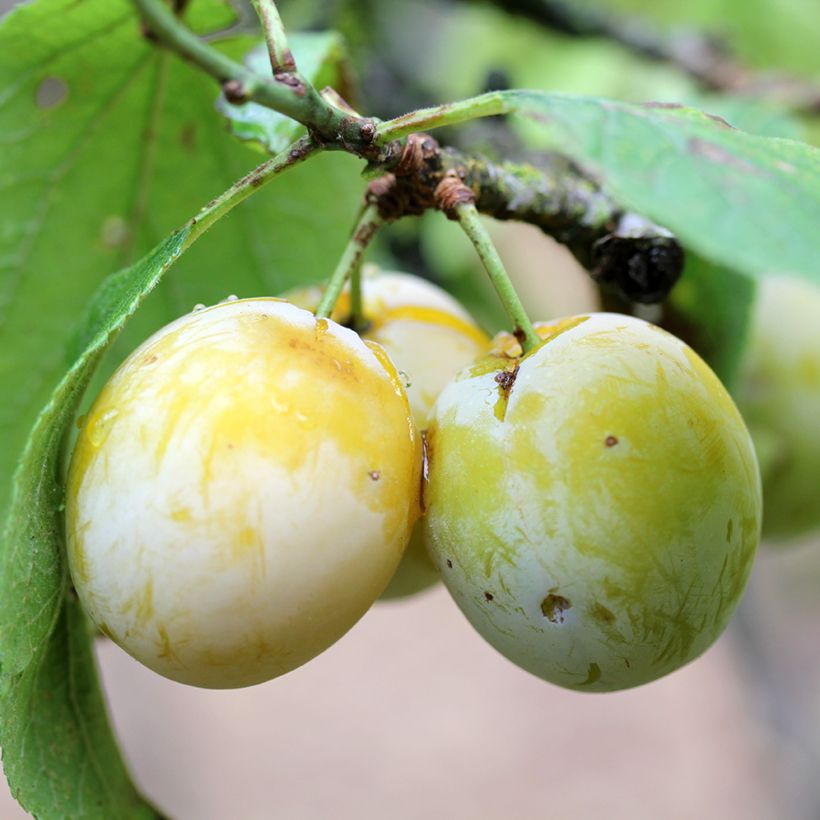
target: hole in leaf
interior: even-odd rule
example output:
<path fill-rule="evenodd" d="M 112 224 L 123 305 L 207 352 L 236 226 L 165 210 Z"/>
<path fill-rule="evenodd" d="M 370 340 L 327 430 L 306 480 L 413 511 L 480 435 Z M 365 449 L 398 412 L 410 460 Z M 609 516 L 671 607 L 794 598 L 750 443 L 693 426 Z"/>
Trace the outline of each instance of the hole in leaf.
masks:
<path fill-rule="evenodd" d="M 66 100 L 68 96 L 68 86 L 62 79 L 50 76 L 43 79 L 39 84 L 35 93 L 35 97 L 36 105 L 42 109 L 51 109 L 56 107 Z"/>

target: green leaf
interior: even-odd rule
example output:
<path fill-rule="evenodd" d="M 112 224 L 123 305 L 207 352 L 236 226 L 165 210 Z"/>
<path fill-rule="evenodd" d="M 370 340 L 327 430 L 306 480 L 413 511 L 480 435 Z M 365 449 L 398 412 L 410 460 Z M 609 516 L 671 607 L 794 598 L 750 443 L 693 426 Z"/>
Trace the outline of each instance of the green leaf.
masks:
<path fill-rule="evenodd" d="M 664 308 L 663 326 L 688 343 L 706 360 L 730 392 L 734 386 L 746 345 L 756 290 L 756 282 L 731 270 L 708 262 L 689 252 L 683 274 Z"/>
<path fill-rule="evenodd" d="M 217 101 L 217 107 L 225 116 L 233 133 L 242 140 L 256 143 L 269 153 L 279 153 L 294 137 L 294 121 L 271 109 L 253 102 L 237 105 L 229 103 L 221 92 Z M 336 87 L 342 82 L 346 54 L 341 36 L 333 32 L 308 32 L 288 35 L 288 42 L 296 60 L 300 73 L 307 78 L 319 89 L 328 86 Z M 271 72 L 270 60 L 266 45 L 262 43 L 249 52 L 245 59 L 246 66 L 261 76 L 269 76 Z"/>
<path fill-rule="evenodd" d="M 817 231 L 820 224 L 820 151 L 806 144 L 790 140 L 756 136 L 735 129 L 703 112 L 681 107 L 647 106 L 597 99 L 524 91 L 501 92 L 505 107 L 529 120 L 547 145 L 570 156 L 598 177 L 614 199 L 671 230 L 688 247 L 712 262 L 755 277 L 770 274 L 798 276 L 820 284 L 820 267 L 817 260 Z"/>
<path fill-rule="evenodd" d="M 105 703 L 100 692 L 87 622 L 74 596 L 67 598 L 60 609 L 51 640 L 37 663 L 30 665 L 15 683 L 8 699 L 15 706 L 3 728 L 4 766 L 13 794 L 27 810 L 39 818 L 121 818 L 129 820 L 156 818 L 160 816 L 137 792 L 130 780 L 107 722 Z"/>
<path fill-rule="evenodd" d="M 131 784 L 109 728 L 96 680 L 88 627 L 71 595 L 66 599 L 67 571 L 63 553 L 63 493 L 61 471 L 61 452 L 83 392 L 104 350 L 183 249 L 191 228 L 185 226 L 137 264 L 108 278 L 89 305 L 84 330 L 90 342 L 58 385 L 36 423 L 14 479 L 12 501 L 3 533 L 3 550 L 0 558 L 0 735 L 4 768 L 15 797 L 37 817 L 151 817 L 153 812 L 139 797 Z"/>
<path fill-rule="evenodd" d="M 126 0 L 40 0 L 19 6 L 0 20 L 0 389 L 0 510 L 5 506 L 14 465 L 40 408 L 66 369 L 66 343 L 80 314 L 105 274 L 136 261 L 202 205 L 256 165 L 260 156 L 227 133 L 223 117 L 213 108 L 219 86 L 192 66 L 143 38 L 132 4 Z M 222 221 L 218 235 L 206 236 L 147 301 L 100 368 L 105 371 L 147 335 L 200 302 L 213 302 L 231 293 L 246 296 L 275 293 L 300 282 L 327 277 L 344 242 L 361 195 L 357 160 L 342 154 L 315 159 L 257 195 Z M 222 30 L 232 18 L 229 7 L 214 0 L 191 0 L 185 19 L 200 32 Z M 238 60 L 256 40 L 244 36 L 217 44 Z"/>

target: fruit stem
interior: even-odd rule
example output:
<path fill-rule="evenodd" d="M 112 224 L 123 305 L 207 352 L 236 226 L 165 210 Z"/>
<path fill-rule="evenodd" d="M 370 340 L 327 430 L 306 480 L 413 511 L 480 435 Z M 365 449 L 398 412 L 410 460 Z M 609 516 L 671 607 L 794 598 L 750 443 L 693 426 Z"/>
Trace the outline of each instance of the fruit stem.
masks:
<path fill-rule="evenodd" d="M 296 71 L 296 64 L 288 44 L 284 28 L 274 0 L 252 0 L 254 8 L 259 18 L 264 33 L 270 59 L 273 76 Z"/>
<path fill-rule="evenodd" d="M 361 260 L 355 266 L 351 272 L 350 277 L 350 315 L 348 323 L 351 328 L 358 331 L 363 327 L 365 321 L 363 313 Z"/>
<path fill-rule="evenodd" d="M 348 279 L 352 276 L 360 265 L 364 253 L 383 221 L 376 204 L 370 202 L 362 210 L 349 240 L 316 310 L 316 318 L 326 318 L 330 316 Z"/>
<path fill-rule="evenodd" d="M 454 211 L 461 226 L 473 244 L 482 262 L 507 314 L 514 325 L 514 334 L 519 340 L 525 353 L 535 348 L 541 342 L 504 267 L 503 263 L 489 235 L 481 221 L 479 214 L 474 204 L 464 202 L 456 205 Z"/>

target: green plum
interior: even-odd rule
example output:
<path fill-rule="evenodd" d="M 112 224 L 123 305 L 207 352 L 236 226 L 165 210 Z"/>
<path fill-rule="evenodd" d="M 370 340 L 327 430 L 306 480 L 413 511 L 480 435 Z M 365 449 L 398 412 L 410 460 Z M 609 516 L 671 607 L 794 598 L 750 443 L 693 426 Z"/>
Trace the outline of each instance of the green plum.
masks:
<path fill-rule="evenodd" d="M 764 499 L 763 535 L 766 540 L 783 541 L 820 529 L 820 288 L 795 280 L 778 278 L 764 280 L 759 286 L 747 352 L 743 362 L 736 392 L 738 403 L 751 430 L 761 463 Z"/>
<path fill-rule="evenodd" d="M 579 691 L 608 691 L 637 686 L 668 674 L 702 653 L 721 634 L 742 593 L 760 536 L 761 488 L 754 446 L 741 416 L 718 378 L 687 344 L 643 320 L 612 314 L 589 314 L 538 327 L 542 343 L 525 356 L 509 333 L 497 338 L 491 354 L 460 373 L 439 395 L 428 432 L 428 474 L 424 494 L 428 546 L 451 594 L 477 631 L 508 659 L 545 680 Z"/>

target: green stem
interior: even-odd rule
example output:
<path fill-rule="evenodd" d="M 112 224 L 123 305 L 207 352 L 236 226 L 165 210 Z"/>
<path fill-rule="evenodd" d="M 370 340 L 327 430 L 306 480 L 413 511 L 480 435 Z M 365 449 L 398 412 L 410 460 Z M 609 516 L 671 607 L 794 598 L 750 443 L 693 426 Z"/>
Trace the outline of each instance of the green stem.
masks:
<path fill-rule="evenodd" d="M 185 243 L 186 248 L 196 240 L 216 222 L 236 206 L 276 176 L 291 167 L 302 162 L 310 156 L 320 151 L 321 147 L 312 142 L 309 137 L 303 137 L 269 160 L 263 163 L 205 206 L 191 221 L 191 229 Z"/>
<path fill-rule="evenodd" d="M 514 326 L 514 334 L 520 339 L 523 351 L 528 352 L 538 345 L 540 341 L 511 281 L 504 267 L 501 259 L 489 235 L 481 222 L 479 213 L 473 204 L 461 203 L 455 206 L 455 213 L 461 226 L 473 244 L 506 311 Z"/>
<path fill-rule="evenodd" d="M 377 125 L 374 141 L 376 145 L 383 145 L 391 141 L 417 132 L 455 124 L 479 118 L 510 113 L 510 93 L 489 92 L 482 95 L 464 100 L 414 111 L 390 120 L 385 121 Z"/>
<path fill-rule="evenodd" d="M 325 318 L 330 316 L 348 279 L 360 264 L 364 253 L 379 227 L 384 223 L 375 204 L 368 204 L 362 211 L 348 243 L 341 257 L 316 310 L 316 317 Z"/>
<path fill-rule="evenodd" d="M 284 28 L 274 0 L 252 0 L 255 9 L 263 29 L 270 57 L 273 75 L 296 71 L 296 65 L 288 44 Z"/>
<path fill-rule="evenodd" d="M 360 261 L 352 270 L 350 276 L 350 309 L 349 326 L 355 330 L 361 329 L 365 323 L 363 310 L 362 289 L 362 266 Z"/>
<path fill-rule="evenodd" d="M 372 139 L 373 126 L 370 120 L 353 116 L 336 108 L 323 99 L 313 86 L 297 73 L 280 73 L 271 79 L 261 77 L 223 54 L 198 38 L 194 33 L 185 27 L 161 0 L 133 0 L 150 32 L 164 45 L 195 64 L 220 82 L 232 101 L 251 100 L 272 109 L 301 123 L 330 143 L 347 142 L 353 145 L 365 145 L 368 140 L 362 135 L 366 129 Z"/>

